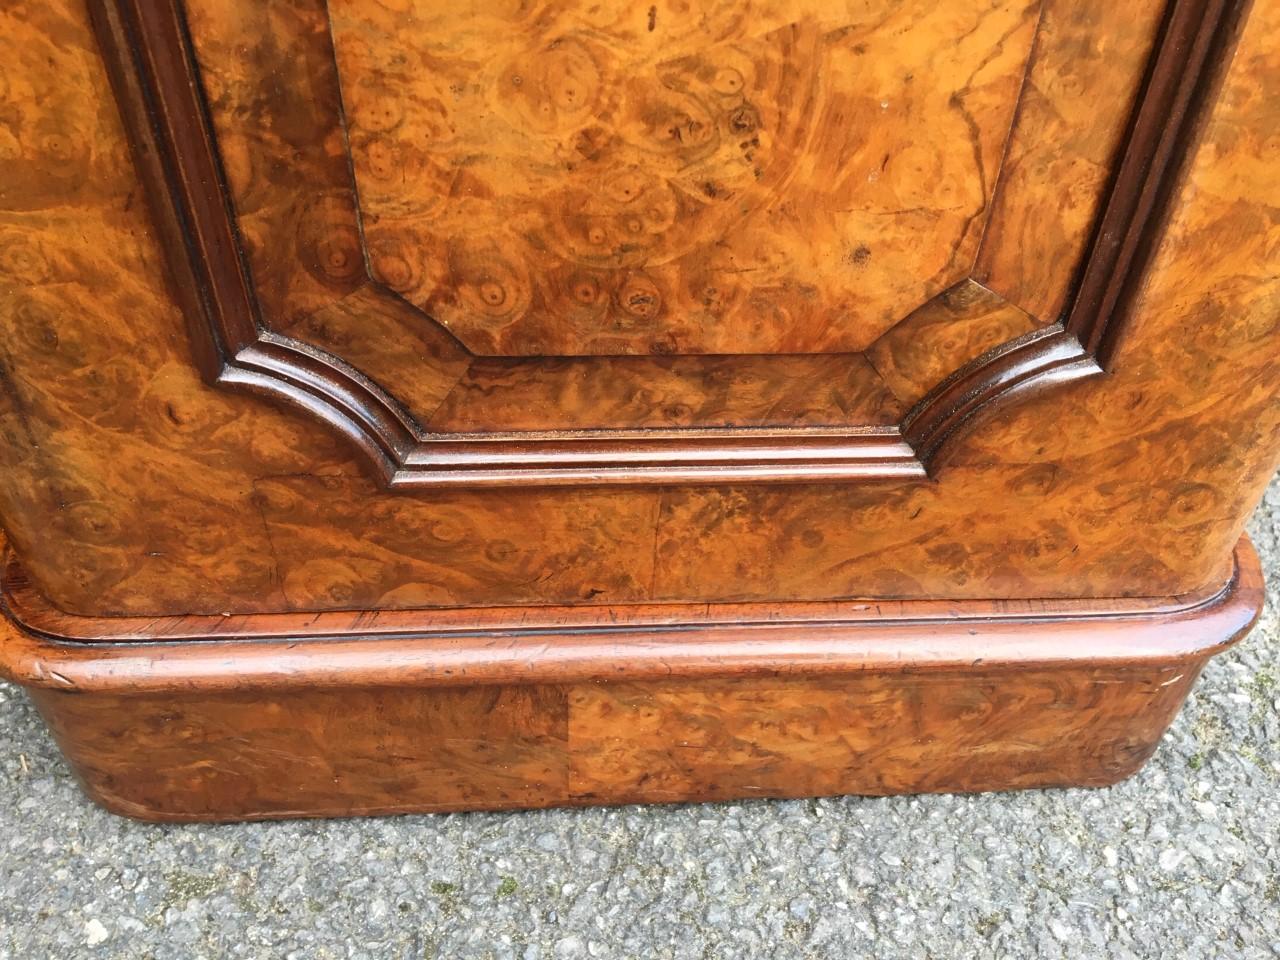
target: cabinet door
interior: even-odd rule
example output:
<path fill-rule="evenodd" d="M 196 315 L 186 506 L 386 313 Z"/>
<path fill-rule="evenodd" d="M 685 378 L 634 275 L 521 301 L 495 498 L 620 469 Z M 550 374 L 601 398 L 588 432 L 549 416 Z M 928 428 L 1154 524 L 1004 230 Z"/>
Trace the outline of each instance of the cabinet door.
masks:
<path fill-rule="evenodd" d="M 38 82 L 77 100 L 69 167 L 23 230 L 70 257 L 76 216 L 91 218 L 119 274 L 94 278 L 95 324 L 71 315 L 54 282 L 29 284 L 31 302 L 54 298 L 49 329 L 117 378 L 14 394 L 14 409 L 65 444 L 10 481 L 13 536 L 45 590 L 69 610 L 155 612 L 472 604 L 1162 594 L 1199 586 L 1217 569 L 1274 457 L 1274 403 L 1261 371 L 1275 358 L 1274 330 L 1238 333 L 1272 293 L 1268 181 L 1259 165 L 1276 109 L 1256 97 L 1276 31 L 1274 2 L 1257 0 L 1239 52 L 1240 5 L 1194 0 L 983 0 L 728 0 L 455 4 L 426 0 L 92 0 L 92 36 L 71 3 L 27 16 L 11 44 L 55 47 L 79 72 L 57 74 L 20 48 Z M 72 524 L 29 489 L 40 476 L 84 489 L 87 514 Z M 18 381 L 57 378 L 37 341 L 10 360 Z M 58 527 L 56 542 L 40 544 L 18 507 Z"/>
<path fill-rule="evenodd" d="M 1108 319 L 1080 278 L 1150 62 L 1164 4 L 1005 0 L 983 3 L 710 0 L 639 7 L 625 3 L 484 4 L 188 0 L 181 5 L 123 4 L 117 15 L 134 23 L 119 67 L 160 103 L 156 153 L 171 156 L 170 181 L 150 185 L 176 232 L 191 230 L 200 246 L 182 269 L 213 301 L 193 308 L 211 379 L 250 384 L 314 410 L 360 442 L 390 486 L 826 480 L 923 476 L 932 447 L 956 411 L 946 378 L 958 374 L 961 393 L 999 390 L 993 360 L 1022 378 L 1095 372 L 1079 332 Z M 1152 117 L 1129 163 L 1147 169 L 1193 52 L 1179 46 L 1154 82 Z M 1123 233 L 1136 215 L 1122 195 L 1109 225 Z M 1183 43 L 1207 26 L 1189 14 L 1172 25 Z M 209 183 L 224 184 L 222 204 L 208 206 Z"/>

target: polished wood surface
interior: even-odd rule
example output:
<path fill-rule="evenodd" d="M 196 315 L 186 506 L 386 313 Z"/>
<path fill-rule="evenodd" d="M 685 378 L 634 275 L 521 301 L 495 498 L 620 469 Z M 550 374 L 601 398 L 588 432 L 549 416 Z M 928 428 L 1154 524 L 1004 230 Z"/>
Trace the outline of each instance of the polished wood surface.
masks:
<path fill-rule="evenodd" d="M 438 691 L 393 688 L 147 696 L 75 695 L 40 688 L 32 697 L 88 795 L 111 812 L 151 821 L 233 820 L 827 795 L 981 791 L 1070 785 L 1105 786 L 1132 774 L 1149 757 L 1199 672 L 1198 663 L 1168 667 L 1058 669 L 932 677 L 858 675 L 830 679 L 637 683 L 544 687 L 472 687 Z"/>
<path fill-rule="evenodd" d="M 987 353 L 1025 335 L 1044 329 L 1047 325 L 973 280 L 966 280 L 911 313 L 874 343 L 867 352 L 867 358 L 892 392 L 909 407 L 914 406 L 952 373 Z"/>
<path fill-rule="evenodd" d="M 843 597 L 1110 597 L 1186 593 L 1211 580 L 1277 461 L 1277 328 L 1273 325 L 1275 181 L 1266 165 L 1278 120 L 1270 85 L 1280 24 L 1273 0 L 1254 2 L 1236 48 L 1230 15 L 1224 46 L 1208 48 L 1209 76 L 1167 167 L 1163 213 L 1145 233 L 1151 248 L 1116 324 L 1108 376 L 1098 377 L 1072 337 L 979 294 L 969 282 L 942 297 L 944 316 L 971 297 L 973 318 L 1006 317 L 1016 346 L 971 358 L 990 338 L 960 310 L 955 327 L 903 306 L 921 342 L 947 343 L 973 374 L 943 381 L 944 404 L 910 418 L 934 450 L 926 481 L 914 450 L 890 428 L 786 427 L 784 436 L 690 437 L 685 426 L 704 414 L 719 423 L 773 422 L 755 394 L 753 420 L 728 420 L 730 407 L 742 414 L 737 373 L 681 385 L 648 404 L 589 382 L 530 386 L 572 410 L 522 410 L 523 401 L 460 410 L 455 429 L 512 418 L 523 426 L 597 410 L 676 424 L 610 440 L 595 433 L 409 444 L 402 455 L 434 476 L 456 468 L 457 482 L 574 481 L 578 489 L 386 489 L 377 471 L 321 423 L 331 408 L 316 400 L 303 414 L 199 381 L 202 341 L 187 328 L 183 297 L 201 284 L 165 281 L 163 220 L 152 221 L 99 46 L 84 11 L 69 0 L 7 17 L 0 41 L 24 83 L 5 87 L 6 121 L 19 159 L 0 176 L 5 279 L 0 512 L 35 581 L 62 609 L 83 614 L 170 614 L 464 605 L 822 600 Z M 285 322 L 397 392 L 390 410 L 438 411 L 446 393 L 473 365 L 411 305 L 364 281 L 277 297 L 300 306 Z M 945 365 L 890 333 L 868 357 L 905 407 Z M 312 90 L 277 158 L 294 149 L 303 165 L 328 99 Z M 780 409 L 831 420 L 845 395 L 818 387 Z M 258 179 L 263 209 L 293 210 L 272 191 L 309 182 L 280 172 Z M 297 218 L 263 213 L 264 242 L 288 261 L 298 245 L 269 226 Z M 313 35 L 274 5 L 283 61 L 310 63 L 287 44 L 290 31 Z M 742 484 L 776 475 L 781 462 L 820 482 L 785 487 Z M 621 457 L 626 475 L 665 487 L 603 486 Z M 1060 83 L 1043 79 L 1044 95 L 1080 97 L 1080 83 Z M 1098 50 L 1137 41 L 1099 25 Z M 847 410 L 862 416 L 865 385 L 850 386 Z M 319 289 L 285 279 L 257 284 L 264 290 Z M 273 390 L 264 374 L 240 371 L 244 385 Z M 1094 120 L 1077 99 L 1063 117 Z M 1079 51 L 1083 5 L 1070 18 Z M 222 157 L 241 149 L 218 138 Z M 261 136 L 242 149 L 267 150 Z"/>
<path fill-rule="evenodd" d="M 1208 656 L 1245 631 L 1260 602 L 1256 566 L 1240 532 L 1280 458 L 1280 177 L 1280 0 L 992 0 L 961 2 L 760 0 L 450 4 L 350 0 L 53 0 L 0 8 L 0 522 L 8 540 L 2 670 L 30 689 L 91 794 L 132 815 L 189 819 L 1113 782 L 1148 756 Z"/>
<path fill-rule="evenodd" d="M 1148 758 L 1208 658 L 1247 631 L 1262 606 L 1258 558 L 1243 540 L 1224 582 L 1199 595 L 1125 602 L 844 604 L 821 609 L 592 611 L 579 607 L 553 614 L 543 610 L 335 617 L 183 618 L 149 623 L 67 618 L 34 593 L 11 556 L 5 578 L 6 629 L 0 640 L 0 673 L 27 686 L 88 793 L 112 811 L 145 819 L 205 820 L 863 793 L 992 790 L 1069 784 L 1102 785 L 1129 775 Z M 78 642 L 31 633 L 36 624 L 82 636 Z"/>
<path fill-rule="evenodd" d="M 383 685 L 411 681 L 418 685 L 659 679 L 673 675 L 707 677 L 882 671 L 972 669 L 975 660 L 1007 668 L 1023 662 L 1066 665 L 1106 661 L 1116 665 L 1203 657 L 1250 626 L 1260 603 L 1261 581 L 1253 548 L 1243 539 L 1221 577 L 1203 591 L 1178 597 L 1101 601 L 930 601 L 763 604 L 465 608 L 446 611 L 402 611 L 151 618 L 69 617 L 38 594 L 13 554 L 8 557 L 1 596 L 10 626 L 5 655 L 5 673 L 22 683 L 79 691 L 127 689 L 137 692 L 196 687 Z M 229 670 L 225 645 L 181 641 L 255 641 L 235 648 L 234 670 Z"/>
<path fill-rule="evenodd" d="M 988 215 L 990 223 L 972 278 L 1045 323 L 1059 319 L 1068 307 L 1083 256 L 1092 239 L 1092 228 L 1126 132 L 1122 121 L 1106 105 L 1126 102 L 1138 92 L 1164 18 L 1173 12 L 1171 5 L 1044 0 L 1037 38 L 1020 97 L 1018 113 L 1000 169 L 1000 183 Z M 1193 18 L 1214 16 L 1212 7 L 1188 11 Z M 1159 122 L 1172 120 L 1167 112 Z"/>
<path fill-rule="evenodd" d="M 721 356 L 556 358 L 539 360 L 477 359 L 428 421 L 429 428 L 445 432 L 497 432 L 523 430 L 623 428 L 851 426 L 890 427 L 899 421 L 907 405 L 893 394 L 871 364 L 860 354 L 801 355 L 726 357 Z"/>
<path fill-rule="evenodd" d="M 334 0 L 329 9 L 372 274 L 442 323 L 476 354 L 520 355 L 858 352 L 910 309 L 963 278 L 973 262 L 1032 42 L 1040 5 L 1024 0 L 942 5 L 928 0 L 833 3 L 828 0 L 713 0 L 690 9 L 681 3 L 493 4 L 481 9 L 421 1 L 395 8 L 353 0 Z"/>
<path fill-rule="evenodd" d="M 429 9 L 408 11 L 411 23 L 434 23 L 434 32 L 392 31 L 375 5 L 340 8 L 299 0 L 272 10 L 203 5 L 191 20 L 182 4 L 106 0 L 98 16 L 100 36 L 156 214 L 176 241 L 170 248 L 175 273 L 208 292 L 187 306 L 188 321 L 210 337 L 205 377 L 292 400 L 357 442 L 390 486 L 899 479 L 921 473 L 955 423 L 1029 380 L 1095 375 L 1094 355 L 1108 348 L 1114 298 L 1094 296 L 1098 276 L 1128 277 L 1133 257 L 1118 258 L 1111 242 L 1142 234 L 1155 207 L 1126 201 L 1158 187 L 1166 168 L 1155 126 L 1175 142 L 1224 17 L 1215 0 L 1181 0 L 1171 8 L 1136 115 L 1133 100 L 1149 45 L 1137 39 L 1108 59 L 1112 97 L 1089 109 L 1087 142 L 1095 154 L 1130 131 L 1110 185 L 1091 171 L 1053 257 L 1060 271 L 1078 272 L 1086 221 L 1110 196 L 1068 320 L 1045 331 L 1044 349 L 1019 352 L 1016 382 L 997 367 L 965 369 L 961 383 L 935 387 L 897 432 L 875 420 L 850 426 L 827 411 L 816 437 L 808 420 L 763 417 L 727 398 L 668 404 L 656 419 L 628 402 L 634 382 L 609 380 L 610 364 L 545 364 L 545 354 L 644 353 L 624 336 L 673 322 L 684 332 L 650 341 L 647 353 L 682 356 L 713 350 L 723 377 L 759 382 L 761 356 L 867 346 L 920 302 L 902 285 L 918 273 L 933 296 L 962 290 L 980 243 L 1000 243 L 1001 229 L 984 230 L 1005 157 L 988 130 L 1000 89 L 1009 93 L 1008 120 L 1022 115 L 1020 93 L 1087 33 L 1101 46 L 1122 26 L 1092 8 L 1046 19 L 1038 6 L 1023 7 L 1008 32 L 991 29 L 1011 12 L 997 3 L 942 56 L 932 55 L 962 14 L 949 8 L 840 11 L 789 4 L 714 3 L 689 25 L 680 19 L 637 45 L 622 42 L 638 28 L 627 11 L 564 4 L 535 14 L 500 9 L 440 20 Z M 437 333 L 426 410 L 399 406 L 422 390 L 367 380 L 338 361 L 373 356 L 374 370 L 401 371 L 417 336 L 324 357 L 272 332 L 305 320 L 315 281 L 327 281 L 347 313 L 364 309 L 359 263 L 380 304 L 397 296 Z M 941 272 L 927 275 L 924 264 L 896 264 L 890 287 L 875 279 L 870 245 L 812 238 L 820 223 L 847 233 L 870 214 L 886 245 L 918 255 L 956 209 L 907 203 L 928 180 L 949 197 L 976 183 L 981 194 Z M 436 417 L 438 394 L 469 405 L 492 372 L 483 353 L 517 360 L 511 375 L 555 403 L 537 421 Z M 755 192 L 713 186 L 733 118 L 751 116 Z M 519 22 L 525 53 L 550 37 L 535 66 L 480 69 L 465 50 L 507 34 Z M 807 95 L 763 89 L 761 105 L 747 101 L 750 54 L 782 44 L 783 67 L 755 79 L 808 77 Z M 924 54 L 950 68 L 983 43 L 991 47 L 961 87 L 939 96 L 911 67 Z M 917 161 L 950 156 L 922 142 L 959 118 L 968 134 L 959 179 Z M 898 92 L 900 117 L 851 132 L 869 83 Z M 477 309 L 504 328 L 536 328 L 504 344 L 479 345 L 464 329 Z M 871 146 L 886 152 L 865 182 L 829 161 L 830 139 L 850 164 Z M 705 394 L 699 363 L 666 366 L 673 396 Z M 821 343 L 775 337 L 764 355 L 752 331 L 798 323 L 819 331 Z M 1022 35 L 1043 40 L 1011 84 L 997 78 Z M 942 375 L 972 359 L 945 337 L 929 343 Z M 770 381 L 789 394 L 806 387 L 808 371 L 778 361 Z M 706 57 L 659 57 L 652 44 L 699 37 Z M 680 163 L 657 188 L 645 181 L 665 156 Z M 773 277 L 778 262 L 789 272 L 808 263 L 813 283 Z M 1056 91 L 1051 109 L 1076 113 L 1079 95 Z M 824 305 L 833 276 L 858 295 Z M 291 176 L 295 154 L 317 175 L 314 184 Z M 1122 29 L 1155 32 L 1153 21 L 1132 13 Z M 890 391 L 864 363 L 865 392 Z M 207 185 L 225 180 L 224 206 L 210 204 Z M 716 90 L 716 56 L 735 90 Z M 344 188 L 335 153 L 343 150 L 352 170 Z M 567 115 L 555 105 L 566 90 L 579 99 Z M 482 355 L 467 375 L 456 371 L 463 355 Z M 287 90 L 274 62 L 292 56 Z M 278 276 L 293 255 L 296 284 Z M 314 103 L 296 107 L 298 90 L 314 91 Z M 719 331 L 709 347 L 689 332 Z M 538 110 L 507 109 L 533 96 Z M 807 240 L 787 247 L 801 222 Z M 590 402 L 604 393 L 607 417 Z"/>

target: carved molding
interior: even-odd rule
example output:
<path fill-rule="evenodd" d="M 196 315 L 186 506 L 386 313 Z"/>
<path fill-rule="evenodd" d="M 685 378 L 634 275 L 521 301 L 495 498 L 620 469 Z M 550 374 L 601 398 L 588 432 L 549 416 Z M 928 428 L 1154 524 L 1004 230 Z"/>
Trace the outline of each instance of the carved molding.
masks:
<path fill-rule="evenodd" d="M 427 432 L 395 398 L 345 361 L 291 337 L 272 332 L 261 316 L 244 256 L 180 0 L 91 0 L 94 22 L 192 337 L 198 365 L 207 381 L 274 397 L 321 420 L 359 446 L 388 486 L 728 482 L 922 478 L 946 439 L 977 414 L 1034 390 L 1098 374 L 1106 367 L 1123 328 L 1128 302 L 1142 274 L 1214 72 L 1209 65 L 1227 60 L 1214 50 L 1232 42 L 1242 0 L 1172 0 L 1084 266 L 1064 320 L 1005 343 L 961 367 L 928 392 L 896 427 L 548 431 L 453 435 Z"/>

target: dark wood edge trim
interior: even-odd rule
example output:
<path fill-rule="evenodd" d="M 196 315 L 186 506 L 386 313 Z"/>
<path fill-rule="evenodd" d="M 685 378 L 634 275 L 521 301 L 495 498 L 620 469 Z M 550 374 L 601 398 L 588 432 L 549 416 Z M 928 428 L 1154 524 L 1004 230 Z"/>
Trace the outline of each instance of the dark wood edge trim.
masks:
<path fill-rule="evenodd" d="M 446 626 L 450 612 L 417 612 L 418 627 L 389 634 L 368 633 L 361 628 L 362 613 L 349 614 L 348 629 L 333 636 L 306 635 L 314 616 L 273 615 L 278 625 L 292 617 L 297 633 L 267 638 L 212 631 L 202 637 L 177 639 L 190 617 L 155 618 L 146 633 L 152 640 L 84 642 L 49 636 L 18 620 L 6 596 L 0 638 L 0 674 L 20 684 L 58 690 L 145 694 L 182 689 L 193 692 L 350 685 L 409 686 L 577 682 L 730 676 L 807 676 L 872 670 L 898 672 L 1042 668 L 1047 666 L 1189 664 L 1210 656 L 1245 634 L 1260 614 L 1264 594 L 1260 564 L 1247 538 L 1241 538 L 1227 583 L 1188 600 L 1032 602 L 1018 614 L 993 601 L 913 601 L 886 617 L 871 603 L 863 611 L 833 619 L 735 619 L 737 605 L 723 605 L 714 621 L 638 619 L 619 624 L 610 615 L 611 608 L 595 608 L 596 621 L 528 622 L 529 609 L 512 608 L 504 621 L 485 622 L 500 611 L 456 611 L 470 627 Z M 86 627 L 93 618 L 74 618 Z"/>
<path fill-rule="evenodd" d="M 1238 33 L 1247 0 L 1175 0 L 1164 25 L 1132 123 L 1128 140 L 1064 326 L 1105 369 L 1123 324 L 1125 309 L 1146 267 L 1151 249 L 1162 230 L 1174 186 L 1181 180 L 1183 163 L 1189 156 Z"/>
<path fill-rule="evenodd" d="M 214 306 L 208 302 L 209 292 L 198 276 L 198 255 L 191 247 L 191 231 L 181 209 L 169 200 L 177 188 L 178 172 L 173 158 L 156 134 L 153 119 L 156 109 L 143 82 L 148 75 L 135 57 L 140 45 L 133 24 L 117 4 L 110 2 L 89 2 L 88 11 L 134 159 L 171 276 L 172 293 L 183 311 L 198 369 L 207 382 L 214 382 L 224 363 L 222 344 L 218 343 L 215 326 L 209 321 Z"/>
<path fill-rule="evenodd" d="M 400 471 L 392 481 L 393 487 L 465 482 L 466 486 L 482 486 L 520 477 L 522 481 L 549 485 L 579 481 L 600 484 L 748 481 L 754 480 L 797 481 L 844 478 L 881 479 L 924 478 L 923 466 L 895 428 L 843 433 L 824 431 L 724 431 L 718 435 L 686 437 L 644 435 L 639 437 L 578 435 L 525 438 L 517 437 L 453 439 L 418 448 L 405 461 L 410 469 Z"/>
<path fill-rule="evenodd" d="M 1215 72 L 1236 32 L 1246 0 L 1172 0 L 1096 235 L 1065 322 L 999 347 L 948 376 L 907 414 L 899 434 L 874 437 L 859 429 L 825 431 L 819 443 L 806 430 L 673 430 L 662 436 L 606 436 L 553 432 L 523 436 L 440 436 L 427 434 L 391 396 L 344 362 L 304 343 L 262 329 L 180 0 L 89 0 L 92 17 L 193 337 L 198 364 L 208 381 L 272 396 L 320 419 L 363 450 L 378 475 L 389 487 L 590 484 L 641 484 L 920 479 L 939 449 L 961 424 L 995 404 L 1045 386 L 1095 375 L 1107 364 L 1129 299 L 1143 271 L 1187 146 L 1193 139 Z"/>
<path fill-rule="evenodd" d="M 164 617 L 67 614 L 48 601 L 28 577 L 13 547 L 0 552 L 0 601 L 13 619 L 30 632 L 60 641 L 97 642 L 304 638 L 309 639 L 350 636 L 461 635 L 514 629 L 546 633 L 604 626 L 619 630 L 759 624 L 808 625 L 896 622 L 924 623 L 954 619 L 962 603 L 968 613 L 990 621 L 1041 619 L 1047 617 L 1129 613 L 1154 614 L 1178 612 L 1213 600 L 1234 575 L 1237 559 L 1229 554 L 1207 587 L 1174 597 L 1017 599 L 995 600 L 848 599 L 804 602 L 661 603 L 462 607 L 217 615 L 197 614 Z"/>
<path fill-rule="evenodd" d="M 904 437 L 927 468 L 944 442 L 978 412 L 1047 386 L 1095 376 L 1108 368 L 1131 303 L 1163 226 L 1170 199 L 1212 99 L 1212 94 L 1238 33 L 1249 0 L 1173 0 L 1162 25 L 1108 194 L 1076 288 L 1063 321 L 997 347 L 951 374 L 933 389 L 908 413 L 902 424 Z"/>
<path fill-rule="evenodd" d="M 322 350 L 262 328 L 233 213 L 179 0 L 90 0 L 92 18 L 170 265 L 196 347 L 198 364 L 207 381 L 270 396 L 320 419 L 363 451 L 379 477 L 389 487 L 510 485 L 688 483 L 922 478 L 925 470 L 894 428 L 855 427 L 845 430 L 695 430 L 629 435 L 622 431 L 442 438 L 425 433 L 401 405 L 358 371 Z"/>
<path fill-rule="evenodd" d="M 255 303 L 203 97 L 192 69 L 192 53 L 175 0 L 91 0 L 89 8 L 135 155 L 149 160 L 140 164 L 147 188 L 146 195 L 164 240 L 177 239 L 167 250 L 178 284 L 192 283 L 206 338 L 213 337 L 212 354 L 219 364 L 204 373 L 214 375 L 243 348 L 256 342 L 259 332 Z"/>
<path fill-rule="evenodd" d="M 174 286 L 192 332 L 197 364 L 206 381 L 277 397 L 323 420 L 362 449 L 388 483 L 415 440 L 411 418 L 384 392 L 336 358 L 262 329 L 205 103 L 196 78 L 193 53 L 176 0 L 90 0 L 89 11 L 121 112 L 157 229 L 166 252 Z"/>
<path fill-rule="evenodd" d="M 1029 333 L 992 349 L 947 377 L 907 414 L 902 426 L 905 440 L 924 464 L 930 465 L 939 448 L 962 425 L 979 411 L 996 402 L 1051 383 L 1067 382 L 1088 377 L 1100 372 L 1098 365 L 1085 351 L 1077 338 L 1064 330 L 1059 323 Z"/>

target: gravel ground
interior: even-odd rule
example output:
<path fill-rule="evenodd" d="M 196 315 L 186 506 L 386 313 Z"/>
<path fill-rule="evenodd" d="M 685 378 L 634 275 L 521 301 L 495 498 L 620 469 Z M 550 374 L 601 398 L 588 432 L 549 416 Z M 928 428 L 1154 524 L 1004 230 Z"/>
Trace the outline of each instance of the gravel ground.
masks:
<path fill-rule="evenodd" d="M 32 708 L 16 689 L 0 684 L 0 958 L 447 958 L 941 958 L 1248 958 L 1280 955 L 1280 623 L 1274 597 L 1252 637 L 1212 663 L 1156 756 L 1138 776 L 1114 788 L 991 795 L 825 800 L 218 826 L 151 827 L 110 816 L 83 800 Z M 1250 527 L 1271 577 L 1280 571 L 1280 487 L 1277 481 Z"/>

